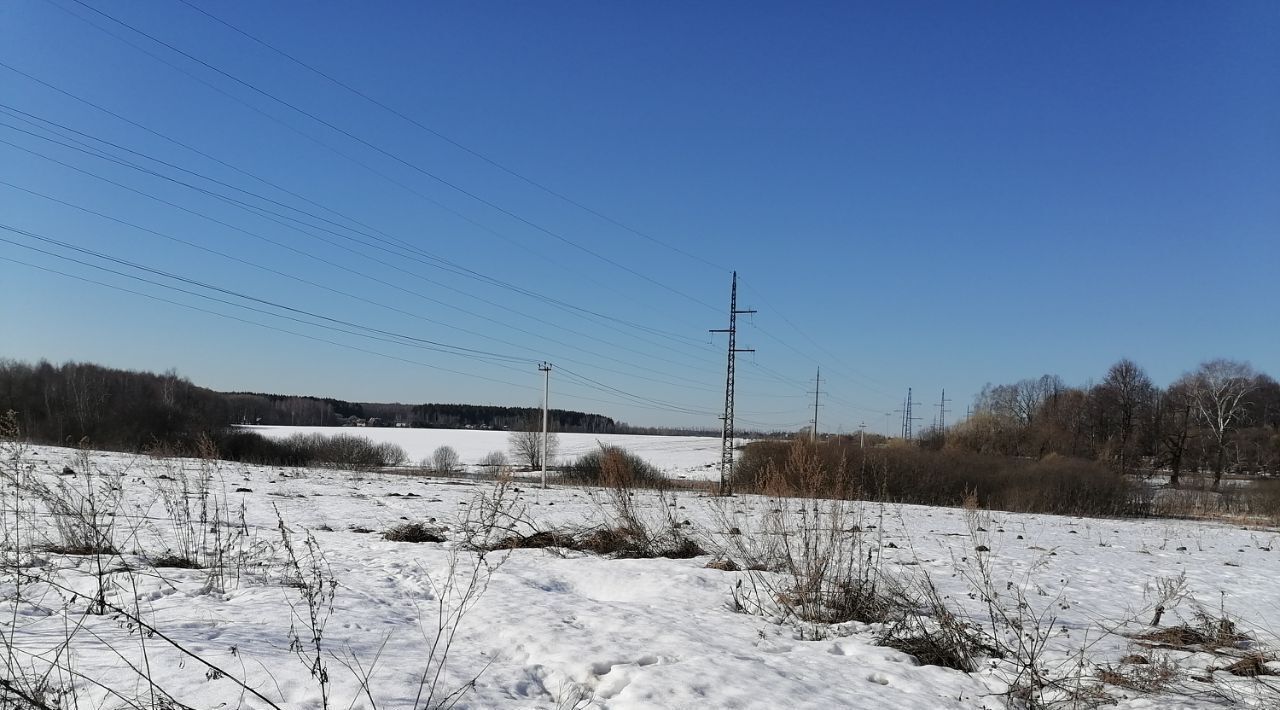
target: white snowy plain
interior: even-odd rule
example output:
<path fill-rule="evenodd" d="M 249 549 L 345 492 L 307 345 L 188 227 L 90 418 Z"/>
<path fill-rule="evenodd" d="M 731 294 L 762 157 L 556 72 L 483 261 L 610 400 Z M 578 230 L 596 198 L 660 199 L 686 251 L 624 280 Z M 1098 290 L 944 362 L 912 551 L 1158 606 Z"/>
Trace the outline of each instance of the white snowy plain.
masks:
<path fill-rule="evenodd" d="M 333 611 L 324 631 L 331 708 L 413 708 L 436 628 L 437 601 L 450 572 L 461 583 L 477 560 L 455 541 L 414 544 L 386 541 L 377 533 L 406 521 L 435 521 L 451 530 L 493 483 L 318 469 L 295 469 L 93 453 L 91 467 L 122 485 L 127 505 L 120 515 L 122 558 L 113 563 L 111 603 L 138 611 L 155 629 L 286 708 L 321 708 L 320 684 L 290 647 L 289 629 L 298 622 L 299 590 L 283 583 L 279 519 L 291 530 L 295 548 L 310 530 L 336 581 Z M 516 550 L 486 556 L 493 575 L 456 630 L 439 687 L 454 688 L 479 675 L 456 708 L 873 708 L 877 710 L 1005 707 L 1008 667 L 994 660 L 973 674 L 917 663 L 905 653 L 874 644 L 874 629 L 851 622 L 821 640 L 804 640 L 792 625 L 730 610 L 731 589 L 748 574 L 705 568 L 711 556 L 682 559 L 611 559 L 574 552 Z M 994 512 L 987 518 L 986 555 L 997 584 L 1029 589 L 1033 612 L 1051 617 L 1053 663 L 1066 664 L 1083 647 L 1089 676 L 1136 651 L 1130 639 L 1104 630 L 1148 610 L 1156 580 L 1184 573 L 1190 598 L 1168 612 L 1164 625 L 1189 617 L 1197 602 L 1212 611 L 1224 606 L 1260 641 L 1274 646 L 1280 610 L 1280 535 L 1275 531 L 1190 521 L 1089 519 Z M 152 690 L 127 665 L 148 662 L 156 686 L 194 708 L 270 707 L 231 682 L 109 614 L 88 616 L 72 650 L 75 671 L 143 698 Z M 174 529 L 156 492 L 184 472 L 194 479 L 202 465 L 214 467 L 215 492 L 243 512 L 252 559 L 224 589 L 212 589 L 203 570 L 150 569 L 145 561 L 172 548 Z M 963 571 L 976 549 L 963 509 L 857 503 L 862 520 L 876 523 L 886 569 L 908 576 L 928 573 L 946 598 L 980 619 L 985 606 L 972 593 Z M 1214 658 L 1188 658 L 1181 686 L 1196 692 L 1147 694 L 1109 686 L 1110 699 L 1120 708 L 1268 707 L 1237 678 L 1213 669 Z M 57 647 L 66 629 L 53 589 L 29 583 L 21 594 L 40 603 L 16 604 L 13 577 L 3 575 L 0 627 L 33 670 Z M 776 507 L 807 504 L 744 495 L 726 500 L 680 493 L 675 508 L 709 548 L 728 531 L 717 529 L 717 504 L 746 521 Z M 519 501 L 542 524 L 599 522 L 604 513 L 591 489 L 520 487 Z M 34 552 L 21 559 L 26 569 L 54 576 L 90 598 L 97 583 L 93 558 Z M 86 477 L 58 476 L 65 466 L 84 467 L 71 448 L 30 447 L 27 457 L 37 478 L 72 485 Z M 656 461 L 674 449 L 661 437 L 628 442 L 633 452 Z M 119 707 L 121 703 L 82 679 L 79 707 Z M 502 446 L 496 442 L 474 447 L 462 436 L 449 442 L 469 457 Z M 350 669 L 355 660 L 372 671 L 367 694 Z M 47 524 L 21 532 L 35 542 L 54 538 Z M 657 505 L 653 493 L 636 491 L 641 505 Z"/>
<path fill-rule="evenodd" d="M 558 462 L 568 462 L 604 445 L 621 447 L 637 453 L 674 479 L 707 480 L 717 478 L 721 449 L 721 439 L 717 437 L 628 435 L 623 434 L 558 433 L 559 448 L 556 455 Z M 505 431 L 413 428 L 242 426 L 238 429 L 253 431 L 271 438 L 282 439 L 297 433 L 326 435 L 347 434 L 360 436 L 376 443 L 393 443 L 404 449 L 413 463 L 429 460 L 436 447 L 449 445 L 457 452 L 463 465 L 473 467 L 487 454 L 494 451 L 507 452 L 510 433 Z M 742 439 L 735 439 L 736 446 L 746 442 Z"/>

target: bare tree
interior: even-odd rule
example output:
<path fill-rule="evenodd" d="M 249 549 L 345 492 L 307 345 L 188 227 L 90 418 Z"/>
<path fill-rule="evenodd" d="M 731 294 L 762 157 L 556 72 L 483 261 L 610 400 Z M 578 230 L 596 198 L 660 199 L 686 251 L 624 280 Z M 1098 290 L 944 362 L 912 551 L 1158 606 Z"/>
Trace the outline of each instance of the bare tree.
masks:
<path fill-rule="evenodd" d="M 1104 408 L 1108 410 L 1115 423 L 1120 438 L 1118 452 L 1121 473 L 1129 473 L 1136 424 L 1143 409 L 1150 403 L 1153 386 L 1145 371 L 1133 361 L 1125 358 L 1113 365 L 1097 391 Z"/>
<path fill-rule="evenodd" d="M 978 410 L 1013 419 L 1024 425 L 1031 425 L 1039 412 L 1041 406 L 1065 389 L 1060 376 L 1046 374 L 1038 378 L 1030 378 L 1011 384 L 993 386 L 988 384 L 978 396 L 976 404 Z"/>
<path fill-rule="evenodd" d="M 513 431 L 509 436 L 508 443 L 511 455 L 520 464 L 526 466 L 528 470 L 540 469 L 542 457 L 543 433 L 537 429 L 527 431 Z M 554 433 L 549 433 L 547 439 L 547 459 L 549 467 L 554 459 L 558 450 L 558 436 Z"/>
<path fill-rule="evenodd" d="M 1156 417 L 1159 423 L 1160 439 L 1164 462 L 1170 467 L 1170 485 L 1174 488 L 1180 487 L 1180 474 L 1188 447 L 1193 419 L 1191 400 L 1189 395 L 1190 383 L 1190 376 L 1185 376 L 1161 395 L 1158 401 L 1158 411 Z"/>
<path fill-rule="evenodd" d="M 1257 387 L 1257 378 L 1251 366 L 1245 363 L 1223 359 L 1217 359 L 1203 363 L 1189 377 L 1189 397 L 1193 413 L 1197 420 L 1208 429 L 1214 443 L 1213 490 L 1218 490 L 1225 465 L 1227 444 L 1231 434 L 1242 422 L 1247 412 L 1247 396 Z"/>
<path fill-rule="evenodd" d="M 451 446 L 443 445 L 434 450 L 432 457 L 432 468 L 435 473 L 447 475 L 455 473 L 460 470 L 460 458 L 457 452 Z"/>

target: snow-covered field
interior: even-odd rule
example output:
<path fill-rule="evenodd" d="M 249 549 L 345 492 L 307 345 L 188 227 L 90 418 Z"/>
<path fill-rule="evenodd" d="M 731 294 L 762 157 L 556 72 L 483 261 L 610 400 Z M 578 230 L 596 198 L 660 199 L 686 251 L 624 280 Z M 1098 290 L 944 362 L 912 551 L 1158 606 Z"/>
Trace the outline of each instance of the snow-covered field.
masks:
<path fill-rule="evenodd" d="M 310 569 L 306 530 L 336 583 L 322 641 L 329 708 L 425 707 L 418 694 L 423 670 L 431 666 L 441 599 L 453 610 L 478 560 L 458 547 L 462 521 L 495 483 L 209 463 L 215 500 L 227 500 L 241 558 L 227 558 L 234 574 L 213 585 L 207 570 L 152 569 L 145 561 L 174 549 L 184 526 L 174 524 L 160 494 L 200 475 L 202 463 L 94 453 L 91 466 L 125 498 L 113 520 L 120 555 L 99 569 L 96 558 L 54 554 L 38 547 L 59 537 L 48 517 L 26 500 L 17 519 L 13 486 L 4 486 L 6 559 L 11 563 L 0 580 L 0 626 L 16 653 L 8 663 L 34 675 L 56 657 L 80 675 L 54 675 L 54 684 L 77 683 L 79 707 L 116 707 L 163 692 L 194 708 L 321 708 L 320 684 L 304 660 L 313 649 L 301 597 L 278 527 L 282 519 L 304 570 Z M 852 622 L 816 635 L 791 623 L 732 611 L 733 589 L 751 583 L 750 574 L 706 568 L 710 554 L 690 559 L 612 559 L 576 552 L 518 550 L 489 553 L 482 563 L 484 585 L 458 622 L 437 688 L 453 689 L 479 677 L 459 699 L 458 708 L 1000 708 L 1012 673 L 1010 661 L 985 661 L 974 674 L 916 663 L 910 655 L 874 644 L 877 628 Z M 1047 640 L 1046 672 L 1069 674 L 1079 652 L 1087 680 L 1132 652 L 1176 659 L 1175 694 L 1106 686 L 1107 699 L 1122 708 L 1277 707 L 1260 680 L 1232 677 L 1219 657 L 1139 648 L 1117 632 L 1137 629 L 1125 620 L 1150 617 L 1160 581 L 1183 577 L 1188 596 L 1168 606 L 1162 626 L 1189 619 L 1198 605 L 1214 613 L 1225 607 L 1261 644 L 1274 646 L 1280 626 L 1280 533 L 1228 525 L 1168 520 L 1100 520 L 1001 513 L 968 515 L 961 509 L 855 504 L 849 514 L 876 544 L 885 573 L 917 580 L 927 573 L 947 601 L 982 623 L 988 608 L 969 582 L 978 561 L 989 567 L 993 587 L 1007 606 L 1019 590 Z M 743 496 L 728 500 L 682 494 L 671 510 L 709 550 L 726 541 L 725 514 L 749 533 L 767 511 L 814 504 Z M 607 514 L 598 492 L 573 487 L 521 488 L 517 503 L 540 525 L 599 523 Z M 32 447 L 30 481 L 83 487 L 87 476 L 73 449 Z M 406 521 L 432 521 L 447 528 L 445 543 L 389 543 L 377 533 Z M 466 433 L 464 438 L 430 440 L 414 454 L 447 442 L 468 457 L 502 446 L 502 434 Z M 100 577 L 106 581 L 108 603 L 144 618 L 156 631 L 139 635 L 126 614 L 85 615 Z M 655 494 L 636 491 L 635 500 L 655 513 Z M 34 578 L 42 576 L 76 590 L 74 597 Z M 144 683 L 130 666 L 149 669 L 155 685 Z M 122 696 L 110 696 L 86 678 L 108 685 Z M 192 652 L 183 657 L 165 638 Z M 291 649 L 291 626 L 302 640 Z M 58 476 L 67 465 L 78 475 Z"/>
<path fill-rule="evenodd" d="M 625 448 L 666 472 L 669 477 L 696 480 L 709 480 L 718 476 L 721 439 L 714 437 L 627 435 L 610 434 L 560 433 L 557 457 L 559 461 L 570 461 L 597 448 L 602 444 Z M 329 435 L 342 434 L 361 436 L 377 443 L 388 442 L 401 446 L 415 463 L 429 458 L 438 446 L 448 445 L 457 451 L 463 465 L 474 466 L 487 454 L 494 451 L 508 452 L 509 433 L 504 431 L 399 428 L 244 426 L 239 428 L 254 431 L 272 438 L 284 438 L 296 433 Z"/>

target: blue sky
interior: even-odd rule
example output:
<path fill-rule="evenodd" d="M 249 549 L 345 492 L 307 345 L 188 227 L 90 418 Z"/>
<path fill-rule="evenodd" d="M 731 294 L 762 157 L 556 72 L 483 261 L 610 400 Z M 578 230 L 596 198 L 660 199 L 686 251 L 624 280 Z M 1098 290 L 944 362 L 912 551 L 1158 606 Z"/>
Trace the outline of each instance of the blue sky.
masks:
<path fill-rule="evenodd" d="M 135 369 L 172 369 L 210 387 L 392 401 L 540 402 L 539 359 L 554 362 L 553 405 L 605 413 L 632 423 L 714 426 L 723 398 L 724 340 L 705 331 L 725 326 L 730 269 L 741 273 L 740 307 L 760 310 L 741 324 L 738 397 L 741 426 L 797 428 L 810 418 L 812 374 L 823 367 L 823 429 L 881 429 L 912 386 L 927 425 L 944 386 L 957 417 L 982 385 L 1054 372 L 1075 385 L 1100 377 L 1117 358 L 1132 357 L 1164 384 L 1208 357 L 1233 357 L 1280 375 L 1274 282 L 1280 251 L 1280 3 L 274 3 L 189 1 L 436 131 L 435 136 L 321 78 L 178 1 L 16 0 L 0 6 L 0 61 L 48 85 L 0 66 L 0 181 L 0 216 L 0 256 L 0 357 L 86 360 Z M 226 290 L 216 292 L 73 250 L 77 247 Z M 94 7 L 202 61 L 206 67 L 89 9 Z M 89 279 L 205 309 L 199 311 L 73 278 Z M 118 163 L 123 160 L 205 189 L 204 193 Z M 50 85 L 150 129 L 145 131 L 55 90 Z M 253 213 L 208 191 L 287 216 Z M 133 274 L 193 292 L 183 293 L 122 275 Z M 349 134 L 318 123 L 273 96 Z"/>

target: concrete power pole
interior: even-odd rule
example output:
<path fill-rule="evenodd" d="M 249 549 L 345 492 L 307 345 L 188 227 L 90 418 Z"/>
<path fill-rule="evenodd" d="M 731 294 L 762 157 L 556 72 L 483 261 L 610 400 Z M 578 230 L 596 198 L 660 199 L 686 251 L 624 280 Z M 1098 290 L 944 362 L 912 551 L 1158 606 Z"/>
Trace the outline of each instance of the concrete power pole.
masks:
<path fill-rule="evenodd" d="M 859 423 L 860 441 L 860 449 L 865 448 L 865 436 L 866 422 Z"/>
<path fill-rule="evenodd" d="M 732 278 L 731 295 L 729 313 L 729 327 L 725 329 L 710 329 L 711 333 L 728 333 L 726 389 L 724 412 L 722 416 L 723 422 L 720 473 L 721 480 L 719 494 L 723 496 L 732 495 L 731 482 L 733 462 L 735 372 L 736 354 L 740 352 L 754 352 L 754 349 L 740 349 L 736 347 L 736 317 L 740 314 L 754 314 L 756 310 L 738 310 L 736 306 L 737 276 L 734 270 Z"/>
<path fill-rule="evenodd" d="M 547 478 L 549 431 L 548 427 L 549 415 L 549 377 L 553 366 L 545 361 L 538 366 L 540 371 L 544 373 L 544 390 L 541 457 L 541 488 L 547 489 Z"/>

